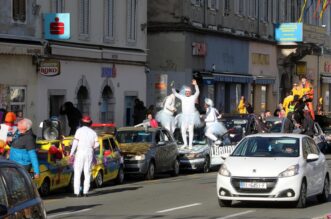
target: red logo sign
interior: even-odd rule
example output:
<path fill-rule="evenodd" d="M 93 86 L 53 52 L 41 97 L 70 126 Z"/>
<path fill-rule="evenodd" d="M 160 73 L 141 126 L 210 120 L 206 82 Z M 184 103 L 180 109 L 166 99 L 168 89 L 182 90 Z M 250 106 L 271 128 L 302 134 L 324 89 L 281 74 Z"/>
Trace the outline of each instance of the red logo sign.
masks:
<path fill-rule="evenodd" d="M 55 22 L 51 22 L 50 25 L 50 33 L 56 35 L 63 35 L 64 33 L 65 28 L 64 27 L 64 23 L 59 21 L 59 19 L 57 16 L 55 19 Z"/>

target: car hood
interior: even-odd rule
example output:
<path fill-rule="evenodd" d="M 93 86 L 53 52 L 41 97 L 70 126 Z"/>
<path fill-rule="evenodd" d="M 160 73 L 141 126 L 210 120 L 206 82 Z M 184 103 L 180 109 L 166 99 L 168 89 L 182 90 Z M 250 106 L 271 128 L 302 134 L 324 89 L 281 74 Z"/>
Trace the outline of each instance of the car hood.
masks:
<path fill-rule="evenodd" d="M 286 170 L 290 166 L 298 164 L 298 157 L 293 158 L 285 157 L 229 157 L 225 160 L 225 165 L 230 172 L 232 176 L 249 177 L 276 177 L 282 172 Z"/>
<path fill-rule="evenodd" d="M 146 154 L 149 149 L 150 149 L 151 145 L 150 143 L 121 143 L 120 142 L 119 147 L 123 155 L 129 154 L 140 155 Z"/>

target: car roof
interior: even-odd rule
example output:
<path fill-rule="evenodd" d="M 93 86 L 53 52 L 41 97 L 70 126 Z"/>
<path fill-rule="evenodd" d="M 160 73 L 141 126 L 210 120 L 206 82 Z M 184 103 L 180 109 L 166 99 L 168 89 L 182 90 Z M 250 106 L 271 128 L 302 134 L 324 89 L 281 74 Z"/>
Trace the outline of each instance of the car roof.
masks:
<path fill-rule="evenodd" d="M 118 130 L 118 132 L 121 131 L 143 131 L 147 130 L 143 127 L 135 127 L 131 126 L 129 127 L 124 127 L 118 128 L 117 132 Z M 149 131 L 154 132 L 158 130 L 161 130 L 160 126 L 159 128 L 148 128 L 147 131 Z"/>
<path fill-rule="evenodd" d="M 300 139 L 305 137 L 309 137 L 309 136 L 301 134 L 287 133 L 257 133 L 259 134 L 255 134 L 247 136 L 244 138 L 253 137 L 287 137 L 300 138 Z"/>

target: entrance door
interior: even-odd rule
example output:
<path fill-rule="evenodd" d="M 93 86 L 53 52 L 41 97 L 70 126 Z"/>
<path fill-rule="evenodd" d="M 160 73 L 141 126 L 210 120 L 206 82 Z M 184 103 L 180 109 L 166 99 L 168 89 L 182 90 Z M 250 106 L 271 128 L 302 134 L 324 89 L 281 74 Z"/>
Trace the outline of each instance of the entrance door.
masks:
<path fill-rule="evenodd" d="M 137 96 L 125 96 L 125 125 L 128 126 L 132 126 L 133 124 L 133 117 L 134 106 L 135 98 L 136 100 Z"/>
<path fill-rule="evenodd" d="M 62 115 L 60 115 L 60 107 L 64 104 L 65 100 L 65 95 L 52 95 L 52 93 L 49 97 L 49 118 L 53 117 L 57 117 L 61 123 L 61 133 L 66 133 L 66 117 Z"/>

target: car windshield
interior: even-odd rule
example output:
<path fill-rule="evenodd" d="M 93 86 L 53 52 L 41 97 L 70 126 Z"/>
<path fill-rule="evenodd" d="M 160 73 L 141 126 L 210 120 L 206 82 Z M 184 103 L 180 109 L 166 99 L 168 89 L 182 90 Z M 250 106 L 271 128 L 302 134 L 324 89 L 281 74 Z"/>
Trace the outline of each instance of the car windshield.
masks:
<path fill-rule="evenodd" d="M 248 120 L 247 119 L 237 118 L 222 118 L 221 120 L 229 131 L 232 132 L 240 132 L 244 129 L 245 129 L 248 122 Z"/>
<path fill-rule="evenodd" d="M 254 157 L 299 157 L 299 139 L 292 137 L 264 137 L 258 136 L 256 137 L 250 137 L 246 138 L 242 141 L 240 143 L 232 154 L 231 156 Z"/>
<path fill-rule="evenodd" d="M 139 143 L 143 142 L 150 143 L 152 142 L 152 132 L 140 131 L 119 131 L 117 134 L 117 139 L 119 143 Z"/>

